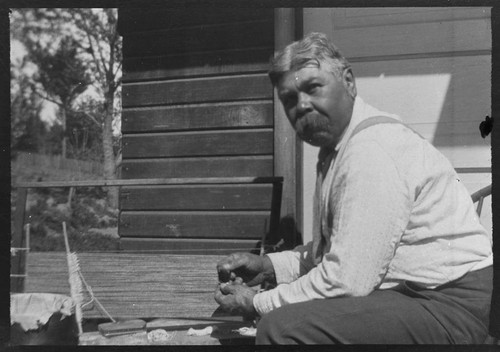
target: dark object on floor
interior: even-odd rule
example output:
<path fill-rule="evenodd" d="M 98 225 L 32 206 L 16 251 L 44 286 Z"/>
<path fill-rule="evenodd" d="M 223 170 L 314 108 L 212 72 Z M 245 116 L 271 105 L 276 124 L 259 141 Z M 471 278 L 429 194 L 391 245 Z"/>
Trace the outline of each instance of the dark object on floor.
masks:
<path fill-rule="evenodd" d="M 131 320 L 114 322 L 99 324 L 98 329 L 100 333 L 104 336 L 114 336 L 126 334 L 134 333 L 142 331 L 146 329 L 146 322 L 140 319 L 135 319 Z"/>
<path fill-rule="evenodd" d="M 74 315 L 65 318 L 61 313 L 54 313 L 46 324 L 35 330 L 24 331 L 20 324 L 14 323 L 11 327 L 11 334 L 10 345 L 74 345 L 74 346 L 78 345 L 78 331 L 76 321 Z"/>

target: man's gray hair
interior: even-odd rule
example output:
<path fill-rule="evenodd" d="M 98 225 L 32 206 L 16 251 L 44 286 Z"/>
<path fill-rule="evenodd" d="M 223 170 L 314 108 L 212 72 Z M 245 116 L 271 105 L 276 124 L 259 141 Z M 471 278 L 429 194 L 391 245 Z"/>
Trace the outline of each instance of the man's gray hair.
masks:
<path fill-rule="evenodd" d="M 276 86 L 282 75 L 288 71 L 300 69 L 312 63 L 319 67 L 323 63 L 327 65 L 329 71 L 338 77 L 340 77 L 343 70 L 351 66 L 339 50 L 324 34 L 314 32 L 307 35 L 302 39 L 294 42 L 290 44 L 277 54 L 271 62 L 271 67 L 268 74 L 271 80 L 272 85 Z"/>

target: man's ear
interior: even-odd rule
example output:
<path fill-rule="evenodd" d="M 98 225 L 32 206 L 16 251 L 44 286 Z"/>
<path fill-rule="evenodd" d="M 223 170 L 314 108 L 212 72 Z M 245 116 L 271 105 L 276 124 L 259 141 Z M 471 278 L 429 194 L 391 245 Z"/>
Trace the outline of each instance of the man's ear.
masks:
<path fill-rule="evenodd" d="M 343 76 L 342 76 L 344 84 L 350 95 L 353 99 L 356 97 L 357 93 L 355 78 L 351 68 L 349 67 L 350 68 L 346 68 L 343 72 Z"/>

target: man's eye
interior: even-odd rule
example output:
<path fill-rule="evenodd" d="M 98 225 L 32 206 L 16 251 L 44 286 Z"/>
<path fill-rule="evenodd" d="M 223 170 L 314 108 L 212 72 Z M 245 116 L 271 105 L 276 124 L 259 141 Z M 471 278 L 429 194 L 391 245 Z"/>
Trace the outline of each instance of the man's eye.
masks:
<path fill-rule="evenodd" d="M 293 107 L 296 103 L 296 98 L 294 97 L 289 96 L 285 98 L 284 97 L 283 104 L 286 107 Z"/>
<path fill-rule="evenodd" d="M 317 92 L 319 90 L 320 86 L 319 84 L 312 84 L 314 85 L 310 85 L 307 90 L 308 94 L 313 94 Z"/>

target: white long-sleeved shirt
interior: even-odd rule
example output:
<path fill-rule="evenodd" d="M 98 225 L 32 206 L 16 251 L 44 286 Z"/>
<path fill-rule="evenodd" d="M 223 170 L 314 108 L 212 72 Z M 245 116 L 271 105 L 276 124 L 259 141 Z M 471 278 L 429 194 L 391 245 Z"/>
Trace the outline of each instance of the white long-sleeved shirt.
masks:
<path fill-rule="evenodd" d="M 375 116 L 399 117 L 375 109 L 356 97 L 352 118 L 335 150 L 337 154 L 324 178 L 318 173 L 313 212 L 313 241 L 290 251 L 268 254 L 274 267 L 278 287 L 255 295 L 253 302 L 258 313 L 262 315 L 283 305 L 316 299 L 346 296 L 366 296 L 374 290 L 391 288 L 404 281 L 412 281 L 425 287 L 432 288 L 456 279 L 471 271 L 492 265 L 492 239 L 480 223 L 468 192 L 459 179 L 450 162 L 428 142 L 402 124 L 378 124 L 363 130 L 350 138 L 355 127 L 363 120 Z"/>

